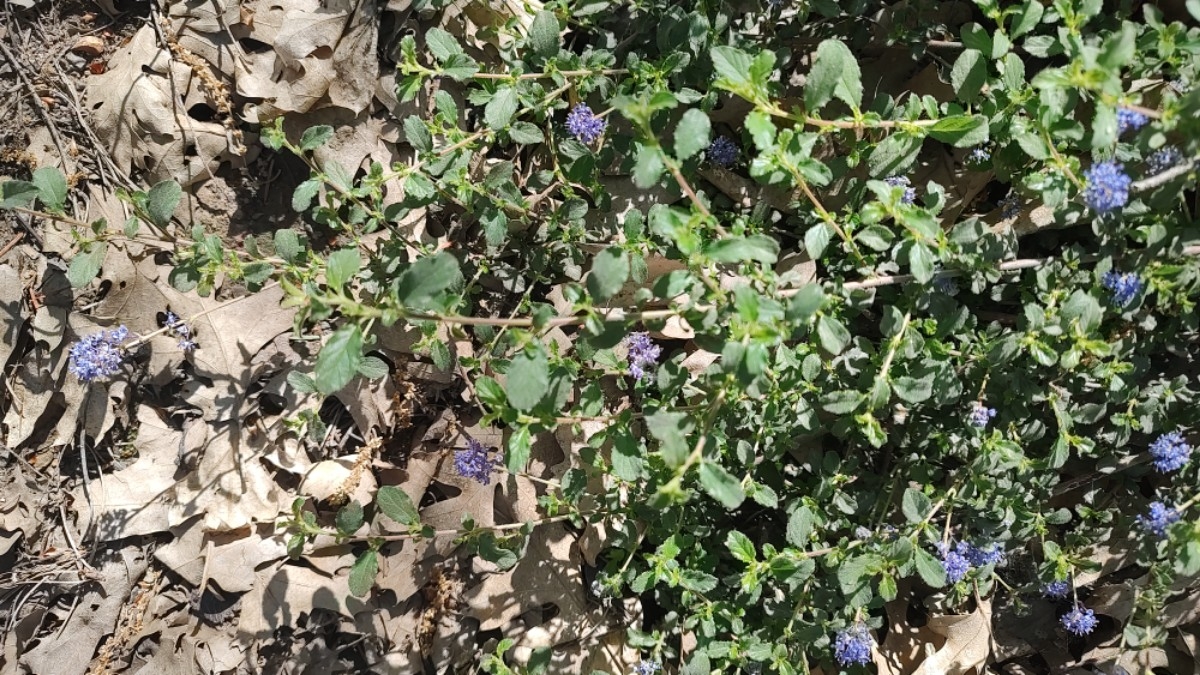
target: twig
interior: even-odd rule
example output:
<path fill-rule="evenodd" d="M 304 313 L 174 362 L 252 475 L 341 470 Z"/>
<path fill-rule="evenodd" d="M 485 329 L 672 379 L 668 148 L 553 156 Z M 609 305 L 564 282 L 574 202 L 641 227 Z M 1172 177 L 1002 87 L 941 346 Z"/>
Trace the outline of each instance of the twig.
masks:
<path fill-rule="evenodd" d="M 56 128 L 49 115 L 49 111 L 39 96 L 36 89 L 26 77 L 22 69 L 22 62 L 18 61 L 4 42 L 0 39 L 0 52 L 5 58 L 21 83 L 28 91 L 41 118 L 46 125 L 60 156 L 65 170 L 69 159 Z"/>
<path fill-rule="evenodd" d="M 0 249 L 0 258 L 2 258 L 8 254 L 20 241 L 25 235 L 24 231 L 16 232 L 16 235 Z"/>
<path fill-rule="evenodd" d="M 1192 160 L 1150 177 L 1133 183 L 1130 188 L 1130 192 L 1143 192 L 1163 185 L 1179 177 L 1184 176 L 1200 167 L 1200 159 L 1192 159 Z"/>

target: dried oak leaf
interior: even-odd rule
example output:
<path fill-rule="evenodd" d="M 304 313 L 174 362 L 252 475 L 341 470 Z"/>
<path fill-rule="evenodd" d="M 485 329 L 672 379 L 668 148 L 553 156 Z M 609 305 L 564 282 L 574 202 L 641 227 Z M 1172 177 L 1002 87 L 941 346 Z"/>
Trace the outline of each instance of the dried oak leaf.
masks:
<path fill-rule="evenodd" d="M 169 51 L 159 47 L 153 27 L 143 26 L 126 45 L 111 55 L 106 73 L 89 77 L 85 95 L 97 137 L 104 143 L 117 167 L 127 175 L 134 166 L 146 171 L 148 184 L 170 179 L 187 186 L 210 177 L 223 161 L 233 159 L 222 124 L 191 119 L 184 105 L 178 102 L 174 91 L 188 92 L 199 86 L 192 82 L 194 75 L 189 67 L 171 59 Z"/>
<path fill-rule="evenodd" d="M 969 614 L 932 616 L 924 627 L 912 628 L 905 618 L 905 601 L 894 601 L 887 606 L 892 628 L 884 642 L 875 652 L 874 661 L 881 675 L 963 675 L 983 668 L 991 652 L 991 601 L 977 597 L 975 610 Z M 932 644 L 936 649 L 921 661 Z"/>

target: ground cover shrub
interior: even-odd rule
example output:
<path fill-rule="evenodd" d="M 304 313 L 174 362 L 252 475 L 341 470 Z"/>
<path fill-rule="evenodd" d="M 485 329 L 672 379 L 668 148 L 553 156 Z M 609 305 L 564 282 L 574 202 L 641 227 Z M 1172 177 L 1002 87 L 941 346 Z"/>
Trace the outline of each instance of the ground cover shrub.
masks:
<path fill-rule="evenodd" d="M 435 364 L 458 369 L 489 426 L 504 430 L 503 448 L 473 443 L 453 455 L 459 473 L 484 483 L 525 471 L 537 435 L 573 427 L 581 439 L 570 469 L 541 496 L 542 518 L 515 527 L 479 528 L 468 521 L 455 533 L 472 554 L 511 568 L 534 527 L 561 520 L 601 534 L 593 593 L 598 600 L 636 596 L 651 610 L 628 638 L 646 656 L 636 672 L 888 672 L 890 602 L 915 599 L 940 616 L 980 616 L 1053 598 L 1061 642 L 1094 633 L 1100 622 L 1087 597 L 1104 556 L 1119 548 L 1142 569 L 1135 605 L 1118 628 L 1128 651 L 1150 649 L 1171 637 L 1159 614 L 1170 598 L 1200 576 L 1199 474 L 1193 455 L 1197 366 L 1196 158 L 1200 150 L 1200 90 L 1196 89 L 1200 7 L 1170 18 L 1154 5 L 1093 0 L 1004 3 L 772 2 L 746 5 L 562 1 L 465 42 L 439 28 L 403 36 L 397 44 L 398 96 L 424 111 L 400 120 L 413 160 L 356 175 L 313 154 L 334 132 L 325 126 L 289 138 L 280 120 L 263 128 L 263 144 L 301 157 L 313 171 L 291 200 L 330 244 L 282 230 L 237 252 L 199 226 L 174 249 L 174 287 L 207 295 L 222 277 L 242 281 L 251 292 L 277 284 L 298 314 L 296 330 L 331 329 L 313 365 L 288 379 L 296 389 L 331 394 L 359 377 L 382 377 L 387 365 L 371 354 L 374 328 L 407 322 L 423 329 L 421 347 Z M 347 503 L 327 529 L 299 497 L 288 525 L 297 556 L 319 535 L 362 542 L 350 588 L 370 594 L 381 546 L 390 539 L 438 537 L 405 493 L 385 486 L 372 504 Z M 140 215 L 122 227 L 80 223 L 71 281 L 82 286 L 100 270 L 106 239 L 166 228 L 181 191 L 167 182 L 128 197 Z M 70 352 L 73 374 L 90 382 L 115 376 L 132 336 L 117 329 L 83 338 Z M 3 186 L 3 205 L 63 215 L 65 181 L 52 171 Z M 422 239 L 398 224 L 420 212 L 444 225 L 446 237 Z M 989 656 L 987 632 L 974 636 L 956 668 L 982 666 Z M 512 672 L 505 641 L 484 665 L 491 672 Z M 473 342 L 473 356 L 452 357 L 445 336 Z M 162 328 L 191 343 L 185 316 Z M 352 536 L 374 518 L 370 536 Z"/>

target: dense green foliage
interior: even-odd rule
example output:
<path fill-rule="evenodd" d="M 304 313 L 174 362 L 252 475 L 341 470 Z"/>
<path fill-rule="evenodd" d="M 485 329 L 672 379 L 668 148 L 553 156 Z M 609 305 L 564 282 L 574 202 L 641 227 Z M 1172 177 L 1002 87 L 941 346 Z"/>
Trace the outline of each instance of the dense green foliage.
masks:
<path fill-rule="evenodd" d="M 322 250 L 288 230 L 237 255 L 201 230 L 176 255 L 175 286 L 205 294 L 222 274 L 258 287 L 277 280 L 300 313 L 299 330 L 329 319 L 337 324 L 310 372 L 290 379 L 298 387 L 330 394 L 362 374 L 383 374 L 370 351 L 373 325 L 412 322 L 425 329 L 427 356 L 443 366 L 452 358 L 436 326 L 475 343 L 477 356 L 458 362 L 490 424 L 504 429 L 506 470 L 524 470 L 534 436 L 577 420 L 603 420 L 557 488 L 543 498 L 544 514 L 607 527 L 598 593 L 641 596 L 657 619 L 631 630 L 631 640 L 653 659 L 690 673 L 729 672 L 755 664 L 778 674 L 835 668 L 833 637 L 858 621 L 880 627 L 883 604 L 911 585 L 946 596 L 949 609 L 998 592 L 1013 602 L 1088 569 L 1094 545 L 1132 539 L 1151 573 L 1125 635 L 1133 648 L 1164 639 L 1154 614 L 1173 578 L 1200 574 L 1200 521 L 1194 504 L 1198 461 L 1172 472 L 1157 471 L 1146 448 L 1164 433 L 1195 431 L 1198 351 L 1195 165 L 1200 148 L 1200 89 L 1195 88 L 1200 32 L 1150 6 L 1085 0 L 979 2 L 954 23 L 946 3 L 813 2 L 738 5 L 566 0 L 463 42 L 438 27 L 398 43 L 399 94 L 430 112 L 400 120 L 414 159 L 360 175 L 312 157 L 333 131 L 319 126 L 290 141 L 279 126 L 264 128 L 264 142 L 306 158 L 314 174 L 296 190 L 292 205 L 341 239 L 337 250 Z M 941 558 L 959 542 L 1003 548 L 1010 564 L 983 563 L 951 585 Z M 474 530 L 463 532 L 476 553 L 510 566 L 521 552 L 524 532 Z M 663 354 L 642 379 L 629 374 L 627 336 L 647 330 Z M 179 190 L 160 186 L 132 199 L 148 223 L 164 227 Z M 5 184 L 6 206 L 40 198 L 46 210 L 61 211 L 63 198 L 44 178 L 40 184 Z M 450 232 L 443 245 L 413 239 L 398 223 L 422 209 Z M 599 139 L 581 143 L 565 120 L 579 101 L 602 115 Z M 376 509 L 423 536 L 416 507 L 390 490 Z M 1153 500 L 1183 515 L 1160 535 L 1139 521 Z M 103 246 L 72 264 L 73 282 L 86 283 L 101 265 Z M 728 168 L 717 167 L 709 143 L 724 135 L 740 150 Z M 354 588 L 369 592 L 378 541 L 355 568 Z M 322 530 L 296 510 L 296 549 Z M 364 522 L 361 504 L 343 514 L 347 534 Z M 80 234 L 87 252 L 109 235 L 100 227 Z M 919 93 L 906 91 L 909 75 L 932 68 Z M 542 339 L 560 327 L 571 346 Z M 681 655 L 683 633 L 698 645 Z"/>

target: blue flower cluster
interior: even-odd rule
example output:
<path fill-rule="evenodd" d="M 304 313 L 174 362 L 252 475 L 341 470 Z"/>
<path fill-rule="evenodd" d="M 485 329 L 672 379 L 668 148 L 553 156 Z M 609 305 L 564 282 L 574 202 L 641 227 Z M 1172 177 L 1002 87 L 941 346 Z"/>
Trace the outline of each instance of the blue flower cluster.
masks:
<path fill-rule="evenodd" d="M 1124 273 L 1114 270 L 1110 270 L 1101 277 L 1101 286 L 1111 293 L 1111 303 L 1118 307 L 1124 307 L 1130 304 L 1143 288 L 1143 282 L 1138 274 L 1132 272 Z"/>
<path fill-rule="evenodd" d="M 639 663 L 634 665 L 633 670 L 633 675 L 652 675 L 660 670 L 661 670 L 661 665 L 655 661 L 646 659 L 642 659 Z"/>
<path fill-rule="evenodd" d="M 127 339 L 129 332 L 126 326 L 122 325 L 115 329 L 94 333 L 83 337 L 69 349 L 69 370 L 83 382 L 91 382 L 108 378 L 118 374 L 126 354 L 121 343 Z"/>
<path fill-rule="evenodd" d="M 1146 158 L 1147 171 L 1149 175 L 1156 175 L 1174 167 L 1182 163 L 1184 159 L 1183 153 L 1175 146 L 1166 146 L 1156 151 Z"/>
<path fill-rule="evenodd" d="M 481 443 L 474 439 L 469 439 L 467 449 L 455 451 L 455 467 L 457 472 L 464 477 L 471 479 L 485 486 L 490 484 L 492 470 L 501 463 L 499 457 L 490 457 L 487 449 Z"/>
<path fill-rule="evenodd" d="M 1171 525 L 1180 520 L 1181 515 L 1177 509 L 1169 507 L 1160 501 L 1155 501 L 1150 504 L 1148 514 L 1137 516 L 1137 524 L 1147 532 L 1161 538 L 1166 536 L 1167 530 Z"/>
<path fill-rule="evenodd" d="M 983 166 L 991 160 L 991 155 L 989 151 L 982 147 L 975 147 L 965 156 L 965 162 L 968 166 L 979 167 Z"/>
<path fill-rule="evenodd" d="M 1117 111 L 1117 115 L 1118 135 L 1122 135 L 1129 131 L 1135 131 L 1143 127 L 1149 122 L 1149 118 L 1145 115 L 1135 110 L 1121 106 Z"/>
<path fill-rule="evenodd" d="M 732 140 L 725 136 L 720 136 L 712 141 L 705 152 L 705 156 L 708 161 L 713 164 L 727 169 L 733 166 L 737 160 L 740 152 L 738 147 Z"/>
<path fill-rule="evenodd" d="M 904 176 L 892 176 L 884 179 L 884 182 L 893 187 L 904 187 L 904 192 L 901 201 L 902 204 L 913 204 L 916 199 L 916 189 L 912 187 L 909 179 Z"/>
<path fill-rule="evenodd" d="M 964 542 L 960 542 L 953 548 L 946 545 L 941 545 L 942 564 L 948 581 L 953 584 L 962 580 L 970 572 L 971 564 L 967 557 L 971 545 Z"/>
<path fill-rule="evenodd" d="M 193 339 L 190 327 L 184 322 L 172 311 L 168 310 L 165 315 L 164 322 L 165 327 L 175 336 L 179 338 L 178 347 L 185 352 L 196 348 L 197 344 Z"/>
<path fill-rule="evenodd" d="M 1104 214 L 1125 206 L 1129 199 L 1129 189 L 1133 182 L 1120 163 L 1110 160 L 1096 163 L 1085 172 L 1086 184 L 1083 198 L 1088 207 L 1099 214 Z"/>
<path fill-rule="evenodd" d="M 634 332 L 627 336 L 628 358 L 630 366 L 630 373 L 636 380 L 642 380 L 649 372 L 647 368 L 656 365 L 661 353 L 661 347 L 655 344 L 646 332 Z"/>
<path fill-rule="evenodd" d="M 1058 599 L 1066 599 L 1072 591 L 1070 582 L 1063 580 L 1057 580 L 1044 585 L 1042 591 L 1043 595 L 1049 598 Z"/>
<path fill-rule="evenodd" d="M 1061 617 L 1061 623 L 1065 629 L 1077 636 L 1081 636 L 1089 634 L 1097 627 L 1098 621 L 1093 610 L 1086 608 L 1082 604 L 1077 604 L 1072 610 Z"/>
<path fill-rule="evenodd" d="M 873 643 L 873 639 L 867 627 L 861 622 L 849 628 L 838 632 L 835 638 L 834 647 L 834 657 L 840 665 L 844 667 L 854 665 L 865 665 L 870 662 Z"/>
<path fill-rule="evenodd" d="M 967 542 L 958 542 L 955 546 L 951 547 L 945 544 L 939 544 L 938 548 L 942 558 L 942 564 L 948 581 L 953 584 L 963 580 L 973 567 L 984 567 L 988 565 L 1001 565 L 1005 560 L 1005 552 L 1001 545 L 994 542 L 979 546 L 974 545 Z"/>
<path fill-rule="evenodd" d="M 596 141 L 605 131 L 607 124 L 605 120 L 595 115 L 588 105 L 580 103 L 573 107 L 566 119 L 567 129 L 576 139 L 586 144 L 590 144 Z"/>
<path fill-rule="evenodd" d="M 1186 441 L 1178 430 L 1161 435 L 1149 447 L 1149 451 L 1153 459 L 1153 463 L 1157 470 L 1164 473 L 1176 471 L 1183 467 L 1190 459 L 1192 448 Z"/>
<path fill-rule="evenodd" d="M 969 416 L 969 420 L 971 425 L 978 428 L 985 428 L 988 424 L 990 420 L 996 416 L 996 410 L 988 407 L 978 402 L 976 402 Z"/>

